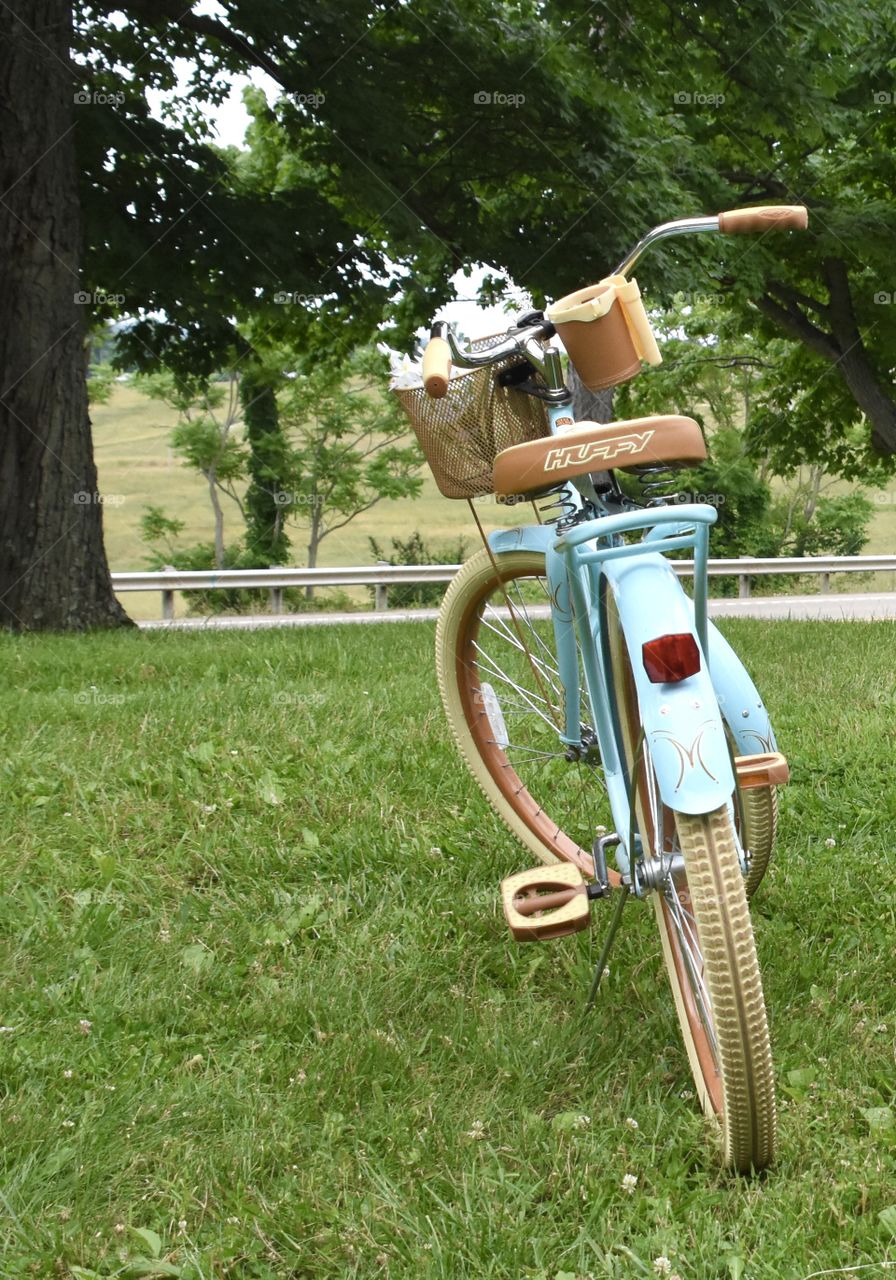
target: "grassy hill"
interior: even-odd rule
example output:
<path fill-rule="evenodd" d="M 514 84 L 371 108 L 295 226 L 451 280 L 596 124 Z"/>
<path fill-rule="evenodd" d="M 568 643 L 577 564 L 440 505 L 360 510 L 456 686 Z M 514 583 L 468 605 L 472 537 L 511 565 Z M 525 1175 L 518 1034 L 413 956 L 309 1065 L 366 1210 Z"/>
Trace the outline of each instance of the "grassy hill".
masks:
<path fill-rule="evenodd" d="M 150 504 L 163 507 L 168 514 L 184 521 L 183 544 L 212 539 L 212 518 L 206 485 L 201 476 L 184 466 L 169 447 L 169 438 L 176 419 L 175 412 L 126 384 L 117 385 L 108 404 L 93 407 L 94 441 L 100 488 L 106 499 L 104 510 L 106 547 L 113 572 L 144 568 L 147 549 L 140 540 L 140 519 L 143 508 Z M 427 469 L 421 496 L 416 500 L 384 501 L 323 541 L 319 561 L 321 565 L 369 564 L 373 561 L 367 539 L 373 535 L 388 549 L 391 537 L 406 538 L 418 528 L 429 545 L 454 544 L 459 536 L 467 536 L 471 550 L 478 537 L 466 503 L 443 499 Z M 476 506 L 485 526 L 517 524 L 520 515 L 487 499 Z M 133 617 L 159 617 L 159 596 L 129 593 L 122 600 Z M 295 565 L 306 564 L 304 528 L 296 520 L 289 525 Z M 225 497 L 226 534 L 237 537 L 241 527 L 239 512 Z"/>
<path fill-rule="evenodd" d="M 212 539 L 211 511 L 204 480 L 182 464 L 169 447 L 170 432 L 175 422 L 175 412 L 126 384 L 117 384 L 109 403 L 93 408 L 94 439 L 100 487 L 107 500 L 104 512 L 106 543 L 111 569 L 121 571 L 145 568 L 146 549 L 139 539 L 141 509 L 150 504 L 163 507 L 167 513 L 185 522 L 184 544 Z M 384 501 L 323 542 L 320 559 L 322 566 L 371 563 L 368 539 L 371 535 L 387 546 L 393 536 L 405 538 L 419 528 L 429 545 L 454 543 L 460 534 L 469 538 L 470 549 L 479 539 L 465 503 L 442 498 L 427 470 L 421 496 L 416 500 Z M 872 524 L 868 551 L 896 551 L 896 480 L 891 491 L 875 495 L 879 505 Z M 487 500 L 476 505 L 485 527 L 516 524 L 520 513 Z M 136 618 L 159 617 L 160 603 L 157 594 L 129 594 L 122 599 L 127 609 Z M 294 521 L 290 529 L 295 564 L 306 563 L 304 529 Z M 239 512 L 228 503 L 229 533 L 236 538 L 240 529 Z"/>

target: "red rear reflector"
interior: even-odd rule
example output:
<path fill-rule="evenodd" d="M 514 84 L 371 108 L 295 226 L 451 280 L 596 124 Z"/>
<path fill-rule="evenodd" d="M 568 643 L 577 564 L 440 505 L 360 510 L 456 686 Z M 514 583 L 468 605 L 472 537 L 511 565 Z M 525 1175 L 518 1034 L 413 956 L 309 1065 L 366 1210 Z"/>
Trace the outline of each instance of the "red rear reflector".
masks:
<path fill-rule="evenodd" d="M 655 683 L 678 682 L 698 672 L 700 668 L 700 656 L 697 644 L 692 634 L 687 633 L 665 635 L 643 644 L 642 649 L 643 662 L 650 681 Z"/>

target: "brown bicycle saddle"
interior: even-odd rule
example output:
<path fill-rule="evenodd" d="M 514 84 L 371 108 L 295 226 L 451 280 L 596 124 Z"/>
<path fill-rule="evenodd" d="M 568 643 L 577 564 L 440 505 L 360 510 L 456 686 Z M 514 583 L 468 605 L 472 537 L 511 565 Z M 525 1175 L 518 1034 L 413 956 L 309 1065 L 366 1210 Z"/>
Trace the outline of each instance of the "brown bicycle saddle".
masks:
<path fill-rule="evenodd" d="M 614 468 L 625 469 L 662 464 L 692 465 L 706 459 L 706 445 L 700 428 L 692 418 L 675 415 L 660 415 L 605 424 L 581 421 L 561 434 L 512 446 L 497 454 L 494 467 L 494 490 L 499 497 L 542 491 L 569 477 Z"/>

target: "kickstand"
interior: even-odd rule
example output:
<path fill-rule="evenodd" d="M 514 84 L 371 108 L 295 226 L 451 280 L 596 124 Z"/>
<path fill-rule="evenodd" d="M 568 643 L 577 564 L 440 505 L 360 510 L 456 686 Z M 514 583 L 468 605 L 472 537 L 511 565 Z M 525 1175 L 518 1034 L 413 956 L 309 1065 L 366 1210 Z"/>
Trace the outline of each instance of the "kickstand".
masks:
<path fill-rule="evenodd" d="M 630 892 L 630 886 L 622 885 L 619 890 L 615 907 L 601 953 L 595 971 L 584 1012 L 588 1012 L 593 1008 L 611 949 L 620 926 L 622 917 L 622 912 Z"/>

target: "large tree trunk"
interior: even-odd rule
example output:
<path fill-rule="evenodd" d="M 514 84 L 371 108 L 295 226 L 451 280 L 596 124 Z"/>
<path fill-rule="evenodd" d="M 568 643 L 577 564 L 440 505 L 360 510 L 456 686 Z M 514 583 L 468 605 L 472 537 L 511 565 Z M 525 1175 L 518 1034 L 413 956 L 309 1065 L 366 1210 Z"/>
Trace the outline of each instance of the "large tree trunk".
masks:
<path fill-rule="evenodd" d="M 71 5 L 64 0 L 6 0 L 0 7 L 0 239 L 0 625 L 17 630 L 40 629 L 78 630 L 129 623 L 113 593 L 102 538 L 102 514 L 92 449 L 86 390 L 85 323 L 88 307 L 78 304 L 80 233 L 73 111 L 109 108 L 74 104 L 74 83 L 69 64 Z"/>
<path fill-rule="evenodd" d="M 290 544 L 283 525 L 283 506 L 288 505 L 290 496 L 282 492 L 282 483 L 277 477 L 277 468 L 282 439 L 275 389 L 266 370 L 249 354 L 244 357 L 240 385 L 240 396 L 247 438 L 250 446 L 249 467 L 250 480 L 245 499 L 247 526 L 246 544 L 253 565 L 263 567 L 288 563 Z"/>

